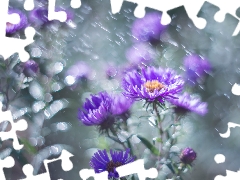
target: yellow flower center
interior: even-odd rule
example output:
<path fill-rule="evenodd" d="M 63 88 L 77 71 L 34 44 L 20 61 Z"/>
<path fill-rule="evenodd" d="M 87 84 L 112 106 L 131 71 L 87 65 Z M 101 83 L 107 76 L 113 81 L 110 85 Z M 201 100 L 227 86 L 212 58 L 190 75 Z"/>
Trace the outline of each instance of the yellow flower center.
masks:
<path fill-rule="evenodd" d="M 144 86 L 147 90 L 147 91 L 152 93 L 153 92 L 155 91 L 153 90 L 158 90 L 159 92 L 162 88 L 166 87 L 164 85 L 157 80 L 153 80 L 151 81 L 147 81 L 144 85 Z"/>

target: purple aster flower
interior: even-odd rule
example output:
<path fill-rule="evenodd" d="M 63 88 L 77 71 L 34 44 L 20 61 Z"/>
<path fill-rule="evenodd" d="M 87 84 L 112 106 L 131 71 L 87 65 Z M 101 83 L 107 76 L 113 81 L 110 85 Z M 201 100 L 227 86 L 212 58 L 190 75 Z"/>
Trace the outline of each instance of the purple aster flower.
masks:
<path fill-rule="evenodd" d="M 43 7 L 39 7 L 41 8 L 36 8 L 31 11 L 29 17 L 30 22 L 31 22 L 37 26 L 40 26 L 46 24 L 50 22 L 48 19 L 48 9 Z"/>
<path fill-rule="evenodd" d="M 107 78 L 110 79 L 114 78 L 118 73 L 118 70 L 116 66 L 114 65 L 107 65 L 106 74 Z"/>
<path fill-rule="evenodd" d="M 122 94 L 115 94 L 111 96 L 112 100 L 111 113 L 114 115 L 116 115 L 120 117 L 121 119 L 126 120 L 130 117 L 130 109 L 134 101 L 131 99 L 127 98 Z"/>
<path fill-rule="evenodd" d="M 125 150 L 127 151 L 116 151 L 110 150 L 111 160 L 109 157 L 106 150 L 100 150 L 94 154 L 90 161 L 90 166 L 94 169 L 95 173 L 100 173 L 106 171 L 108 171 L 108 179 L 115 178 L 119 178 L 119 175 L 117 171 L 116 172 L 116 168 L 127 164 L 135 161 L 135 157 L 132 157 L 130 154 L 130 149 Z"/>
<path fill-rule="evenodd" d="M 190 164 L 195 160 L 197 156 L 196 152 L 192 149 L 188 147 L 189 148 L 186 148 L 181 152 L 180 157 L 181 162 L 183 162 L 185 164 Z"/>
<path fill-rule="evenodd" d="M 114 123 L 114 118 L 111 114 L 111 106 L 112 100 L 108 93 L 104 92 L 101 92 L 96 95 L 91 95 L 91 99 L 86 99 L 86 101 L 83 106 L 83 109 L 78 111 L 78 118 L 84 125 L 89 126 L 99 126 L 100 133 L 101 132 L 106 131 L 106 132 L 111 128 Z"/>
<path fill-rule="evenodd" d="M 149 42 L 159 41 L 160 37 L 160 34 L 165 30 L 167 26 L 161 24 L 161 14 L 156 12 L 152 12 L 154 13 L 149 13 L 144 16 L 143 18 L 135 20 L 135 21 L 132 26 L 132 35 L 139 41 L 151 41 Z"/>
<path fill-rule="evenodd" d="M 26 15 L 21 11 L 17 9 L 9 9 L 8 14 L 12 14 L 15 13 L 19 15 L 20 16 L 20 20 L 19 23 L 15 24 L 14 24 L 7 22 L 6 27 L 6 33 L 7 35 L 11 35 L 17 32 L 18 31 L 23 29 L 27 27 L 28 23 Z"/>
<path fill-rule="evenodd" d="M 83 79 L 88 79 L 88 78 L 90 74 L 90 70 L 89 66 L 84 62 L 80 61 L 78 62 L 72 66 L 67 70 L 66 75 L 65 81 L 66 81 L 68 85 L 72 85 L 77 81 Z"/>
<path fill-rule="evenodd" d="M 190 95 L 188 93 L 184 93 L 184 94 L 176 96 L 179 99 L 170 99 L 169 102 L 170 102 L 174 105 L 176 105 L 175 112 L 179 114 L 184 114 L 188 112 L 194 112 L 198 114 L 203 116 L 204 115 L 208 112 L 207 105 L 207 103 L 203 102 L 198 98 Z"/>
<path fill-rule="evenodd" d="M 27 77 L 32 77 L 36 76 L 36 75 L 39 71 L 39 65 L 33 60 L 28 60 L 28 61 L 24 63 L 23 68 L 23 74 Z"/>
<path fill-rule="evenodd" d="M 46 7 L 38 7 L 31 11 L 31 14 L 30 12 L 29 18 L 30 22 L 34 24 L 34 25 L 39 27 L 44 25 L 48 25 L 52 22 L 56 22 L 53 20 L 54 21 L 49 21 L 48 18 L 48 8 Z M 65 11 L 67 15 L 67 21 L 70 20 L 72 20 L 74 15 L 72 11 L 61 9 L 63 8 L 56 8 L 56 12 L 61 11 Z"/>
<path fill-rule="evenodd" d="M 188 79 L 189 83 L 193 84 L 197 83 L 198 80 L 202 79 L 205 74 L 211 71 L 211 66 L 208 60 L 204 59 L 203 59 L 198 55 L 194 54 L 192 55 L 186 56 L 184 59 L 184 66 L 186 70 L 186 78 Z"/>
<path fill-rule="evenodd" d="M 115 129 L 112 127 L 119 121 L 116 121 L 120 118 L 124 120 L 127 120 L 130 115 L 129 109 L 130 109 L 133 102 L 132 100 L 126 98 L 121 94 L 114 94 L 110 95 L 106 92 L 101 92 L 96 95 L 91 95 L 91 99 L 86 99 L 86 101 L 83 106 L 82 110 L 79 110 L 78 114 L 78 118 L 84 125 L 91 126 L 98 126 L 101 133 L 105 132 L 108 134 L 109 130 L 114 133 Z"/>
<path fill-rule="evenodd" d="M 127 73 L 123 79 L 123 89 L 125 90 L 124 95 L 131 98 L 139 100 L 142 99 L 146 100 L 148 102 L 153 102 L 153 101 L 157 102 L 164 103 L 165 99 L 168 99 L 175 98 L 176 94 L 180 92 L 183 88 L 184 82 L 180 76 L 176 75 L 176 74 L 173 70 L 169 69 L 165 69 L 152 67 L 147 67 L 149 68 L 144 69 L 143 68 L 141 73 L 134 71 Z"/>
<path fill-rule="evenodd" d="M 153 50 L 150 46 L 144 43 L 137 43 L 139 44 L 135 44 L 130 48 L 128 49 L 126 53 L 126 57 L 131 64 L 134 65 L 144 64 L 149 65 L 147 64 L 151 63 L 155 56 L 155 54 Z"/>

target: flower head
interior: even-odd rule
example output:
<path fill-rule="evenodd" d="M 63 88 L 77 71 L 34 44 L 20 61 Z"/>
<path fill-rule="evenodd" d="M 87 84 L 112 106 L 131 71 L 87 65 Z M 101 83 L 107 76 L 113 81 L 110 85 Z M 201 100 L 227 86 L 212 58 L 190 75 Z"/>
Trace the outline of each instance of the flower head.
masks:
<path fill-rule="evenodd" d="M 115 130 L 111 127 L 117 122 L 118 118 L 122 118 L 124 120 L 128 119 L 129 115 L 129 110 L 133 102 L 133 101 L 126 98 L 123 95 L 119 94 L 114 94 L 110 95 L 106 92 L 101 92 L 96 95 L 91 95 L 91 99 L 86 99 L 86 101 L 83 106 L 82 110 L 79 110 L 78 114 L 78 118 L 84 125 L 91 126 L 99 126 L 100 133 L 101 132 L 108 132 L 109 128 L 111 131 Z"/>
<path fill-rule="evenodd" d="M 69 68 L 66 73 L 66 79 L 65 79 L 69 85 L 70 85 L 74 84 L 77 80 L 84 79 L 88 79 L 88 78 L 90 74 L 90 70 L 89 66 L 85 63 L 81 61 L 78 62 Z"/>
<path fill-rule="evenodd" d="M 36 76 L 36 75 L 39 71 L 39 65 L 33 60 L 28 60 L 28 61 L 24 63 L 23 68 L 23 74 L 27 77 L 32 77 Z"/>
<path fill-rule="evenodd" d="M 122 94 L 115 94 L 111 96 L 112 100 L 111 113 L 114 115 L 118 116 L 124 120 L 127 120 L 129 118 L 130 114 L 130 109 L 134 101 L 132 99 L 128 98 L 127 98 Z"/>
<path fill-rule="evenodd" d="M 112 100 L 107 92 L 101 92 L 96 95 L 91 95 L 91 99 L 86 99 L 86 101 L 83 106 L 83 110 L 79 110 L 78 115 L 79 120 L 85 125 L 90 126 L 99 125 L 101 131 L 102 130 L 106 130 L 114 123 L 114 119 L 112 117 L 110 113 Z"/>
<path fill-rule="evenodd" d="M 108 65 L 105 72 L 106 72 L 106 75 L 108 79 L 111 79 L 118 75 L 118 70 L 116 66 L 114 65 Z"/>
<path fill-rule="evenodd" d="M 183 162 L 185 164 L 190 164 L 195 160 L 197 156 L 196 152 L 192 149 L 188 147 L 189 148 L 186 148 L 181 152 L 180 157 L 181 162 Z"/>
<path fill-rule="evenodd" d="M 198 55 L 195 54 L 187 56 L 184 59 L 184 66 L 186 70 L 186 77 L 188 81 L 192 84 L 198 83 L 196 82 L 201 79 L 206 73 L 210 72 L 211 68 L 211 66 L 208 60 L 204 59 L 203 59 Z"/>
<path fill-rule="evenodd" d="M 27 18 L 25 14 L 21 11 L 17 9 L 9 9 L 8 14 L 13 14 L 15 13 L 19 15 L 20 19 L 20 21 L 16 24 L 14 24 L 7 22 L 6 27 L 6 33 L 7 35 L 11 35 L 22 29 L 26 28 L 28 24 Z"/>
<path fill-rule="evenodd" d="M 90 166 L 94 169 L 95 173 L 100 173 L 106 171 L 108 171 L 108 177 L 109 179 L 114 178 L 119 178 L 119 174 L 117 173 L 116 168 L 123 165 L 133 162 L 135 159 L 135 157 L 132 157 L 130 154 L 130 149 L 125 150 L 127 151 L 116 151 L 110 150 L 111 160 L 109 157 L 106 150 L 100 150 L 94 154 L 90 161 Z"/>
<path fill-rule="evenodd" d="M 152 67 L 147 67 L 149 68 L 144 69 L 143 68 L 141 73 L 134 71 L 127 73 L 123 79 L 123 89 L 125 90 L 124 95 L 125 95 L 130 98 L 137 99 L 142 99 L 147 101 L 148 102 L 158 101 L 163 104 L 166 99 L 170 99 L 175 97 L 177 93 L 181 92 L 184 82 L 180 76 L 176 75 L 176 74 L 173 70 L 169 69 L 165 69 Z"/>
<path fill-rule="evenodd" d="M 170 99 L 169 102 L 176 106 L 175 111 L 177 113 L 184 114 L 188 112 L 194 112 L 198 114 L 203 116 L 204 115 L 208 112 L 207 107 L 207 103 L 203 102 L 198 98 L 190 95 L 188 93 L 184 93 L 184 94 L 176 96 L 179 99 Z"/>
<path fill-rule="evenodd" d="M 150 46 L 143 43 L 137 43 L 139 44 L 135 44 L 130 48 L 128 49 L 126 53 L 126 57 L 131 64 L 135 65 L 144 64 L 149 65 L 147 64 L 151 63 L 155 56 L 155 54 L 153 50 Z"/>
<path fill-rule="evenodd" d="M 160 39 L 160 34 L 165 30 L 167 26 L 162 25 L 161 22 L 161 16 L 163 16 L 159 13 L 153 12 L 154 13 L 149 13 L 144 16 L 143 18 L 135 20 L 135 21 L 132 26 L 132 35 L 139 41 L 148 41 L 153 42 Z"/>

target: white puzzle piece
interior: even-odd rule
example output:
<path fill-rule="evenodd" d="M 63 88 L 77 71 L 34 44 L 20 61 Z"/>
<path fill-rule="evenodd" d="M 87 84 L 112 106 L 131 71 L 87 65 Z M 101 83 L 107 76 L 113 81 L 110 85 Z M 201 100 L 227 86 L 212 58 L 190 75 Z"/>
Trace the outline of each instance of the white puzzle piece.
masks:
<path fill-rule="evenodd" d="M 14 159 L 10 156 L 6 157 L 5 159 L 1 160 L 0 161 L 0 179 L 2 180 L 6 180 L 6 178 L 3 171 L 3 168 L 9 168 L 13 167 L 15 163 Z"/>
<path fill-rule="evenodd" d="M 33 38 L 35 34 L 35 30 L 33 28 L 29 27 L 25 30 L 26 39 L 20 39 L 8 37 L 6 37 L 6 23 L 10 21 L 9 20 L 13 23 L 19 22 L 19 15 L 17 19 L 15 14 L 14 14 L 9 17 L 11 15 L 8 15 L 8 10 L 9 0 L 2 0 L 4 1 L 0 1 L 0 18 L 1 16 L 0 23 L 0 55 L 2 55 L 4 59 L 6 59 L 15 53 L 18 53 L 21 61 L 24 62 L 26 62 L 29 58 L 30 57 L 28 53 L 26 52 L 24 48 L 30 44 L 34 42 Z M 13 19 L 14 17 L 14 21 Z"/>
<path fill-rule="evenodd" d="M 24 145 L 20 145 L 18 139 L 16 132 L 17 131 L 23 131 L 27 129 L 28 125 L 26 121 L 27 120 L 22 119 L 16 122 L 13 121 L 13 119 L 12 115 L 10 111 L 6 111 L 4 112 L 0 111 L 0 118 L 1 116 L 0 123 L 5 121 L 9 121 L 10 122 L 12 127 L 10 131 L 6 132 L 0 132 L 0 137 L 2 141 L 9 139 L 13 139 L 13 148 L 16 150 L 20 150 L 23 146 Z M 2 103 L 0 103 L 0 110 L 2 109 Z"/>
<path fill-rule="evenodd" d="M 33 175 L 33 170 L 34 170 L 32 165 L 28 164 L 27 163 L 24 167 L 23 165 L 23 171 L 26 176 L 26 178 L 21 180 L 50 180 L 50 176 L 48 166 L 47 164 L 58 160 L 62 160 L 62 166 L 63 170 L 67 171 L 71 169 L 72 169 L 73 165 L 70 159 L 69 158 L 73 156 L 72 154 L 65 150 L 62 150 L 61 155 L 57 158 L 50 160 L 44 160 L 44 162 L 43 163 L 46 170 L 46 172 L 38 175 Z"/>
<path fill-rule="evenodd" d="M 158 175 L 157 169 L 155 168 L 151 168 L 146 170 L 144 167 L 144 160 L 142 159 L 140 159 L 133 162 L 120 167 L 116 168 L 116 170 L 119 174 L 120 177 L 122 177 L 133 174 L 137 174 L 139 179 L 140 180 L 146 180 L 146 178 L 151 178 L 153 179 L 157 177 Z"/>

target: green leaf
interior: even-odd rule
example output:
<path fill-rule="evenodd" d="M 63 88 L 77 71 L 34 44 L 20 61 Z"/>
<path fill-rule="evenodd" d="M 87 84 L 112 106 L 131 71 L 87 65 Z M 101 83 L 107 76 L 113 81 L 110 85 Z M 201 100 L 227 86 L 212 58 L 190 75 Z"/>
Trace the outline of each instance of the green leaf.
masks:
<path fill-rule="evenodd" d="M 179 170 L 177 165 L 174 163 L 173 162 L 172 167 L 173 167 L 176 174 L 179 174 Z"/>
<path fill-rule="evenodd" d="M 192 166 L 189 164 L 186 165 L 188 169 L 192 169 Z"/>
<path fill-rule="evenodd" d="M 166 164 L 169 169 L 170 169 L 173 174 L 175 174 L 175 171 L 171 163 L 167 163 L 169 164 Z"/>
<path fill-rule="evenodd" d="M 37 153 L 37 149 L 29 143 L 27 139 L 21 138 L 20 141 L 23 145 L 24 144 L 25 149 L 30 153 L 35 154 Z"/>
<path fill-rule="evenodd" d="M 153 142 L 154 146 L 156 141 L 157 142 L 162 143 L 162 139 L 158 137 L 154 137 L 156 138 L 153 138 Z"/>
<path fill-rule="evenodd" d="M 143 137 L 139 135 L 136 136 L 141 140 L 141 141 L 154 155 L 159 156 L 160 154 L 160 153 L 157 148 L 146 139 Z"/>
<path fill-rule="evenodd" d="M 99 136 L 97 146 L 99 147 L 97 148 L 104 149 L 105 149 L 109 150 L 109 145 L 105 137 L 101 136 Z"/>

